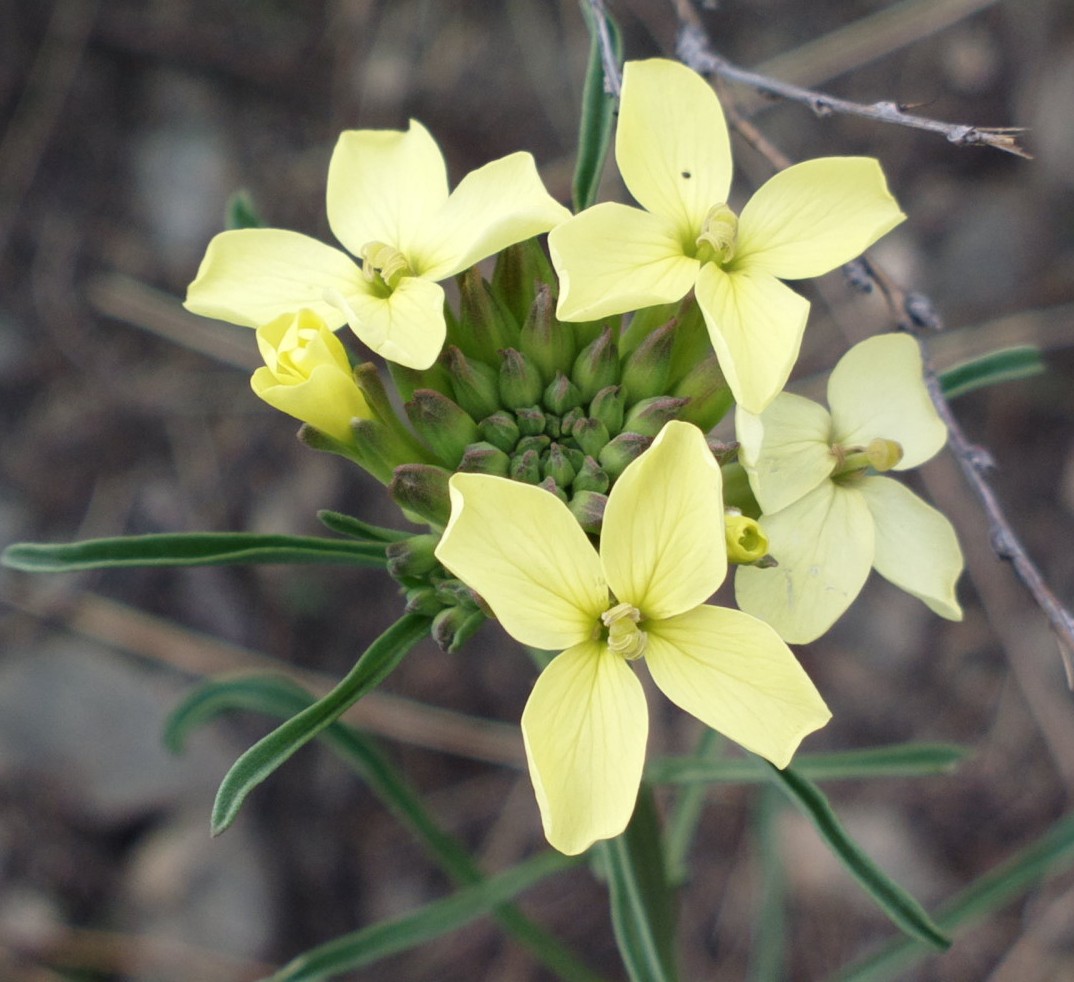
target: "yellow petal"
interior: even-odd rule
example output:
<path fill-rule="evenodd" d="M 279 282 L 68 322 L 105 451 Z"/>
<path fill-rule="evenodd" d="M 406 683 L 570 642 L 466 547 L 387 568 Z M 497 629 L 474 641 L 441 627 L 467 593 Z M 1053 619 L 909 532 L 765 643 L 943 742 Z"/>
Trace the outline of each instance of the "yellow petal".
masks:
<path fill-rule="evenodd" d="M 633 812 L 643 768 L 648 728 L 647 708 L 641 684 L 627 663 L 598 642 L 590 641 L 572 647 L 555 658 L 539 676 L 522 716 L 522 729 L 531 778 L 549 843 L 564 854 L 579 854 L 595 841 L 614 837 L 624 830 Z"/>
<path fill-rule="evenodd" d="M 831 417 L 823 407 L 812 401 L 784 391 L 758 416 L 738 407 L 736 411 L 736 436 L 740 444 L 739 459 L 747 473 L 755 498 L 765 513 L 778 511 L 804 496 L 830 475 L 836 462 L 831 450 Z"/>
<path fill-rule="evenodd" d="M 605 509 L 601 535 L 600 554 L 609 587 L 618 600 L 638 608 L 644 618 L 663 619 L 689 610 L 706 600 L 722 584 L 727 568 L 721 473 L 700 429 L 689 423 L 674 421 L 667 423 L 650 448 L 628 466 L 614 484 Z"/>
<path fill-rule="evenodd" d="M 571 213 L 548 194 L 539 175 L 533 158 L 529 153 L 517 152 L 488 164 L 468 174 L 451 194 L 442 208 L 426 216 L 426 224 L 415 238 L 411 257 L 417 274 L 438 280 L 449 277 L 508 246 L 545 232 L 570 218 Z"/>
<path fill-rule="evenodd" d="M 876 545 L 874 565 L 878 572 L 896 586 L 921 600 L 935 613 L 950 620 L 962 620 L 962 610 L 957 600 L 955 587 L 963 568 L 963 558 L 954 529 L 946 517 L 899 483 L 889 478 L 873 477 L 862 481 L 858 486 L 872 514 L 876 529 Z"/>
<path fill-rule="evenodd" d="M 267 367 L 258 369 L 251 378 L 251 385 L 256 395 L 270 405 L 344 443 L 353 443 L 355 438 L 349 422 L 355 418 L 369 418 L 370 414 L 367 404 L 349 372 L 344 374 L 330 365 L 322 364 L 313 368 L 308 379 L 283 384 Z"/>
<path fill-rule="evenodd" d="M 363 247 L 372 242 L 380 242 L 396 248 L 409 257 L 411 247 L 425 226 L 444 204 L 448 196 L 446 169 L 442 154 L 434 139 L 420 123 L 411 119 L 408 131 L 384 130 L 355 130 L 342 132 L 330 161 L 327 186 L 327 214 L 333 234 L 355 256 L 361 255 Z"/>
<path fill-rule="evenodd" d="M 347 319 L 354 333 L 371 349 L 389 361 L 414 369 L 427 369 L 440 354 L 446 335 L 446 325 L 444 317 L 444 291 L 438 284 L 416 277 L 404 277 L 387 298 L 369 295 L 353 298 Z"/>
<path fill-rule="evenodd" d="M 881 167 L 875 159 L 856 157 L 828 157 L 801 162 L 773 176 L 750 199 L 739 216 L 738 237 L 733 268 L 764 271 L 788 280 L 821 275 L 856 257 L 905 218 L 888 190 Z"/>
<path fill-rule="evenodd" d="M 701 76 L 677 62 L 665 59 L 628 62 L 625 66 L 616 141 L 616 161 L 630 194 L 647 210 L 671 220 L 684 245 L 692 245 L 710 208 L 726 202 L 732 174 L 730 143 L 724 116 L 715 92 Z"/>
<path fill-rule="evenodd" d="M 326 299 L 327 295 L 340 296 L 352 302 L 369 293 L 369 285 L 356 264 L 343 252 L 302 234 L 278 229 L 244 229 L 221 232 L 211 240 L 195 280 L 189 287 L 184 306 L 193 313 L 252 328 L 304 307 L 317 314 L 332 328 L 338 328 L 345 320 L 342 311 Z"/>
<path fill-rule="evenodd" d="M 697 261 L 686 256 L 670 220 L 617 203 L 602 203 L 584 211 L 551 231 L 549 238 L 550 254 L 560 280 L 560 293 L 557 315 L 561 320 L 576 321 L 595 320 L 608 315 L 679 300 L 693 287 L 699 266 Z"/>
<path fill-rule="evenodd" d="M 797 359 L 809 310 L 809 302 L 769 274 L 751 271 L 724 272 L 712 262 L 702 267 L 697 280 L 696 293 L 719 363 L 737 403 L 750 412 L 761 413 L 783 388 Z"/>
<path fill-rule="evenodd" d="M 893 470 L 903 470 L 918 466 L 936 454 L 947 440 L 946 427 L 938 415 L 923 380 L 923 366 L 918 343 L 906 334 L 885 334 L 870 338 L 852 347 L 832 370 L 828 385 L 828 397 L 833 419 L 833 439 L 843 446 L 866 445 L 876 437 L 897 441 L 902 447 L 903 457 Z"/>
<path fill-rule="evenodd" d="M 857 596 L 868 577 L 874 556 L 874 522 L 862 494 L 827 481 L 784 510 L 762 517 L 760 523 L 770 542 L 770 552 L 780 565 L 774 568 L 739 567 L 735 579 L 736 599 L 740 609 L 771 624 L 785 641 L 792 643 L 810 642 L 826 632 Z"/>
<path fill-rule="evenodd" d="M 826 724 L 832 716 L 819 693 L 786 644 L 770 626 L 740 611 L 705 605 L 677 617 L 651 624 L 645 659 L 656 684 L 671 701 L 712 728 L 783 769 L 789 762 L 804 737 Z"/>
<path fill-rule="evenodd" d="M 522 643 L 545 650 L 559 650 L 590 639 L 609 600 L 598 556 L 580 526 L 562 502 L 542 488 L 488 475 L 456 474 L 450 480 L 452 514 L 435 554 L 442 564 L 483 597 L 509 634 Z"/>

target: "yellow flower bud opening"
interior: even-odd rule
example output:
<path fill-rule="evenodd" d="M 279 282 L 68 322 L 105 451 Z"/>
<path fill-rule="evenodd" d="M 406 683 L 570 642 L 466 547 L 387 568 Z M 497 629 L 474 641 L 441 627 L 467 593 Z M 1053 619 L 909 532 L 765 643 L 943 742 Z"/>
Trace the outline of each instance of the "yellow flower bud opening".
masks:
<path fill-rule="evenodd" d="M 702 229 L 695 242 L 697 249 L 695 258 L 702 263 L 711 261 L 721 265 L 733 259 L 737 241 L 738 217 L 724 202 L 712 207 L 707 214 L 702 225 Z"/>
<path fill-rule="evenodd" d="M 636 660 L 644 654 L 648 640 L 647 634 L 637 627 L 642 615 L 637 608 L 627 603 L 619 603 L 603 613 L 600 618 L 607 629 L 608 634 L 606 643 L 610 649 L 628 660 Z"/>
<path fill-rule="evenodd" d="M 734 510 L 728 510 L 725 514 L 725 534 L 729 562 L 737 564 L 745 564 L 756 563 L 768 554 L 769 543 L 767 538 L 756 521 Z"/>
<path fill-rule="evenodd" d="M 398 249 L 383 243 L 374 241 L 366 244 L 361 250 L 362 268 L 363 275 L 371 283 L 388 291 L 393 290 L 404 275 L 415 275 L 407 259 Z"/>

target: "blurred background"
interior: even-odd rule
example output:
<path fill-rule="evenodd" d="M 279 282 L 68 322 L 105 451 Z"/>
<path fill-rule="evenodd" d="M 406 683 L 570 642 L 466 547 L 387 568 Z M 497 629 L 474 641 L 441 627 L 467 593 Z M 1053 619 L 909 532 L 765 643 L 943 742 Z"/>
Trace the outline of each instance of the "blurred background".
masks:
<path fill-rule="evenodd" d="M 518 148 L 534 152 L 551 193 L 567 202 L 588 38 L 575 0 L 168 0 L 0 0 L 0 544 L 160 531 L 245 530 L 318 534 L 314 511 L 326 507 L 400 525 L 379 487 L 348 463 L 299 446 L 293 422 L 257 401 L 247 381 L 258 361 L 252 331 L 188 316 L 179 303 L 233 191 L 246 188 L 269 223 L 331 240 L 323 208 L 328 156 L 341 129 L 425 123 L 442 144 L 453 177 Z M 217 841 L 207 835 L 213 792 L 230 763 L 271 724 L 240 714 L 197 733 L 185 757 L 171 758 L 159 743 L 164 718 L 201 676 L 272 664 L 323 690 L 401 610 L 389 578 L 346 569 L 261 568 L 124 571 L 39 578 L 0 573 L 0 978 L 15 980 L 248 980 L 313 945 L 445 895 L 450 885 L 348 769 L 318 747 L 306 748 L 253 794 L 235 827 Z M 702 14 L 718 51 L 737 63 L 860 101 L 893 100 L 952 123 L 1026 126 L 1034 160 L 953 145 L 933 134 L 812 112 L 731 88 L 771 140 L 794 159 L 834 153 L 877 155 L 909 220 L 872 252 L 899 284 L 929 294 L 948 327 L 931 344 L 940 368 L 1008 344 L 1037 343 L 1046 351 L 1047 374 L 962 397 L 953 405 L 966 430 L 995 456 L 994 486 L 1059 599 L 1074 598 L 1074 9 L 1063 0 L 723 0 Z M 798 653 L 836 714 L 806 749 L 845 749 L 909 740 L 951 740 L 974 749 L 954 776 L 832 784 L 826 788 L 852 834 L 927 905 L 935 906 L 1040 834 L 1067 810 L 1074 781 L 1074 705 L 1045 619 L 990 548 L 987 524 L 949 458 L 927 465 L 916 484 L 956 521 L 968 560 L 962 624 L 948 624 L 876 577 L 833 632 Z M 356 716 L 490 872 L 505 868 L 544 845 L 532 793 L 521 770 L 517 724 L 534 672 L 491 623 L 460 655 L 420 646 Z M 709 793 L 679 915 L 683 979 L 747 979 L 761 883 L 760 848 L 779 851 L 787 887 L 785 979 L 822 980 L 893 932 L 796 813 L 779 811 L 765 844 L 754 835 L 759 789 L 724 787 Z M 954 948 L 907 978 L 1022 981 L 1074 979 L 1074 877 L 1063 873 L 959 936 Z M 488 920 L 354 975 L 354 979 L 535 980 L 551 978 Z M 522 904 L 609 979 L 622 979 L 602 889 L 581 869 L 530 891 Z M 801 287 L 815 301 L 800 370 L 806 388 L 853 340 L 892 326 L 880 301 L 852 293 L 838 273 Z M 673 53 L 677 20 L 667 0 L 613 0 L 630 58 Z M 651 752 L 688 752 L 698 737 L 694 722 L 655 700 Z M 768 175 L 762 159 L 736 142 L 740 196 Z M 605 196 L 623 195 L 611 166 Z"/>

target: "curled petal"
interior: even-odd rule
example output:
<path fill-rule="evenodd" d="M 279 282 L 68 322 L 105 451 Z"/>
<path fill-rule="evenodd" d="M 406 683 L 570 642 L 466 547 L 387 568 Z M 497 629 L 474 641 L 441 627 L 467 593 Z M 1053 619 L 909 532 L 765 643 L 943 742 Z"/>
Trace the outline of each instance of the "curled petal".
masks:
<path fill-rule="evenodd" d="M 740 215 L 734 269 L 764 271 L 787 280 L 818 276 L 848 262 L 905 219 L 887 187 L 881 167 L 875 159 L 859 157 L 828 157 L 805 161 L 781 171 L 764 184 L 747 203 Z"/>
<path fill-rule="evenodd" d="M 658 687 L 674 703 L 714 729 L 781 768 L 787 766 L 803 737 L 823 726 L 832 717 L 828 707 L 786 644 L 770 626 L 740 611 L 704 605 L 685 614 L 650 625 L 646 661 Z"/>
<path fill-rule="evenodd" d="M 809 309 L 809 302 L 768 273 L 751 271 L 725 272 L 711 262 L 702 267 L 696 284 L 696 294 L 721 368 L 738 404 L 752 413 L 761 413 L 783 388 L 797 359 Z"/>
<path fill-rule="evenodd" d="M 539 676 L 522 716 L 522 730 L 529 768 L 547 839 L 552 846 L 566 854 L 579 854 L 595 841 L 616 836 L 625 829 L 633 811 L 641 779 L 648 731 L 647 709 L 641 684 L 627 663 L 601 643 L 591 641 L 574 646 L 556 657 Z"/>
<path fill-rule="evenodd" d="M 560 295 L 557 314 L 561 320 L 575 321 L 594 320 L 608 315 L 679 300 L 693 287 L 699 267 L 698 261 L 686 256 L 672 224 L 668 219 L 617 203 L 602 203 L 586 210 L 553 230 L 549 236 L 550 254 L 560 280 Z"/>
<path fill-rule="evenodd" d="M 735 582 L 736 599 L 740 609 L 769 623 L 787 643 L 804 643 L 817 639 L 837 620 L 857 596 L 868 577 L 874 556 L 874 522 L 862 494 L 825 481 L 811 492 L 780 512 L 763 516 L 760 523 L 770 542 L 770 552 L 780 565 L 766 570 L 744 565 L 737 570 Z"/>
<path fill-rule="evenodd" d="M 604 514 L 600 552 L 608 583 L 617 600 L 636 606 L 645 618 L 663 619 L 696 607 L 711 595 L 723 581 L 727 568 L 721 473 L 700 429 L 689 423 L 674 421 L 667 423 L 650 448 L 628 466 L 613 486 Z"/>
<path fill-rule="evenodd" d="M 446 335 L 446 323 L 444 317 L 444 291 L 438 284 L 418 277 L 404 277 L 387 297 L 364 295 L 352 299 L 347 310 L 347 320 L 355 334 L 371 349 L 388 360 L 410 368 L 427 369 L 440 354 Z"/>
<path fill-rule="evenodd" d="M 903 451 L 902 460 L 892 469 L 903 470 L 918 466 L 936 454 L 946 442 L 947 430 L 936 410 L 923 380 L 923 365 L 918 343 L 909 335 L 892 333 L 872 337 L 853 346 L 840 360 L 831 373 L 828 385 L 828 397 L 833 419 L 833 439 L 844 446 L 865 445 L 877 437 L 898 441 Z"/>
<path fill-rule="evenodd" d="M 412 246 L 433 215 L 437 213 L 448 197 L 446 168 L 442 154 L 434 139 L 420 122 L 411 120 L 407 131 L 385 130 L 355 130 L 342 132 L 330 161 L 327 186 L 327 214 L 333 234 L 354 255 L 361 255 L 363 247 L 372 242 L 380 242 L 399 250 L 409 258 Z"/>
<path fill-rule="evenodd" d="M 876 529 L 876 547 L 874 565 L 878 572 L 896 586 L 921 600 L 935 613 L 950 620 L 962 620 L 962 611 L 956 596 L 955 587 L 963 568 L 963 558 L 954 529 L 946 517 L 899 483 L 889 478 L 873 477 L 862 481 L 859 488 L 872 514 Z"/>
<path fill-rule="evenodd" d="M 831 417 L 823 407 L 801 396 L 783 392 L 758 416 L 739 407 L 736 411 L 736 436 L 740 443 L 739 459 L 748 475 L 755 498 L 765 513 L 776 512 L 804 496 L 830 475 L 836 462 L 831 450 Z"/>
<path fill-rule="evenodd" d="M 211 240 L 194 281 L 190 284 L 184 306 L 194 313 L 253 328 L 306 307 L 319 316 L 333 329 L 345 323 L 344 313 L 325 297 L 342 297 L 353 304 L 370 293 L 370 287 L 358 266 L 343 252 L 300 233 L 276 229 L 241 229 L 220 233 Z"/>
<path fill-rule="evenodd" d="M 450 480 L 451 516 L 435 554 L 442 564 L 483 597 L 509 634 L 522 643 L 546 650 L 560 650 L 590 639 L 603 611 L 608 608 L 608 594 L 598 556 L 577 521 L 554 495 L 539 487 L 492 476 L 457 473 Z"/>
<path fill-rule="evenodd" d="M 727 202 L 732 172 L 731 153 L 726 123 L 717 96 L 701 76 L 677 62 L 666 59 L 627 62 L 625 66 L 616 141 L 616 159 L 622 177 L 634 198 L 649 211 L 671 220 L 684 245 L 692 246 L 711 207 Z"/>
<path fill-rule="evenodd" d="M 437 280 L 444 279 L 513 244 L 545 232 L 570 218 L 570 212 L 548 194 L 537 171 L 533 157 L 529 153 L 517 152 L 488 164 L 468 174 L 450 195 L 443 207 L 427 216 L 420 235 L 415 235 L 412 256 L 418 274 Z"/>
<path fill-rule="evenodd" d="M 322 432 L 344 443 L 354 443 L 354 434 L 349 424 L 353 418 L 370 418 L 368 405 L 349 372 L 343 373 L 326 363 L 313 368 L 308 378 L 300 381 L 283 382 L 266 367 L 258 369 L 251 378 L 251 385 L 256 395 L 271 406 L 311 425 Z"/>

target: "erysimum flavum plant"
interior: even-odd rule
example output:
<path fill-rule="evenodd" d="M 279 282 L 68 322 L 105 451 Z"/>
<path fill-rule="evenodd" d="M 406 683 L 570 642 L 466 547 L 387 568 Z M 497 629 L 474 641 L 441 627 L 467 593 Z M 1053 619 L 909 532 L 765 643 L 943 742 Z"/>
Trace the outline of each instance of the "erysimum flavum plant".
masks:
<path fill-rule="evenodd" d="M 475 170 L 450 191 L 443 155 L 427 129 L 347 131 L 334 147 L 327 179 L 328 224 L 346 252 L 296 232 L 255 226 L 225 230 L 212 240 L 186 298 L 190 311 L 249 327 L 265 362 L 250 381 L 255 395 L 301 422 L 303 442 L 364 467 L 399 506 L 399 528 L 381 528 L 344 514 L 320 515 L 337 538 L 223 533 L 100 540 L 64 546 L 16 545 L 4 554 L 8 565 L 39 571 L 175 563 L 305 562 L 375 566 L 399 583 L 401 616 L 320 700 L 266 678 L 206 683 L 177 712 L 168 736 L 176 745 L 194 725 L 230 705 L 254 706 L 289 718 L 240 757 L 222 782 L 213 813 L 214 832 L 226 830 L 252 789 L 319 734 L 353 763 L 461 887 L 457 896 L 387 925 L 375 924 L 296 958 L 273 979 L 313 979 L 342 973 L 490 912 L 560 978 L 594 979 L 594 968 L 508 903 L 516 893 L 586 856 L 607 889 L 616 943 L 632 980 L 675 979 L 672 897 L 700 813 L 697 789 L 710 782 L 768 777 L 813 819 L 823 839 L 892 921 L 916 941 L 942 948 L 950 941 L 924 910 L 853 842 L 795 758 L 802 740 L 826 726 L 832 712 L 789 645 L 819 637 L 854 600 L 871 567 L 948 619 L 962 616 L 955 590 L 963 559 L 948 520 L 887 474 L 918 466 L 943 448 L 947 432 L 930 399 L 917 342 L 905 335 L 876 336 L 851 349 L 830 374 L 827 408 L 782 389 L 792 375 L 810 303 L 782 281 L 816 277 L 852 259 L 903 220 L 876 159 L 830 156 L 790 167 L 763 184 L 741 205 L 731 199 L 732 160 L 724 112 L 706 80 L 679 63 L 659 58 L 625 65 L 619 111 L 600 85 L 605 64 L 595 43 L 579 173 L 589 173 L 573 215 L 545 189 L 531 156 L 517 152 Z M 548 850 L 507 871 L 487 877 L 367 738 L 339 723 L 340 714 L 381 682 L 423 637 L 456 652 L 489 619 L 530 651 L 537 666 L 519 728 Z M 685 792 L 654 791 L 685 763 L 650 753 L 648 680 L 669 701 L 746 752 L 745 759 L 690 759 Z M 617 167 L 638 206 L 592 200 L 600 159 L 613 134 Z M 895 748 L 883 760 L 909 774 L 949 767 L 957 752 Z M 877 757 L 809 757 L 815 770 L 843 767 L 868 777 Z M 739 610 L 717 597 L 731 565 Z M 441 282 L 455 278 L 458 301 L 449 303 Z"/>

